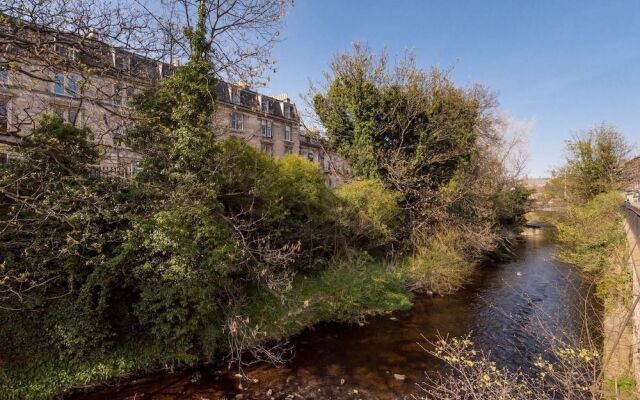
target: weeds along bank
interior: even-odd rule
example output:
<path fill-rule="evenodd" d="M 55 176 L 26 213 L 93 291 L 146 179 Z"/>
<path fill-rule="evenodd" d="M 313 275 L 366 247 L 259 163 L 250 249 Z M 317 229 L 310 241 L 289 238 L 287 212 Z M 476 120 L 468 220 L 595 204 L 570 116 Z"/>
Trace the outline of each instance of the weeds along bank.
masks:
<path fill-rule="evenodd" d="M 623 199 L 619 192 L 602 193 L 582 204 L 568 205 L 566 210 L 555 219 L 554 223 L 558 229 L 558 236 L 564 247 L 558 256 L 561 260 L 578 266 L 594 277 L 595 285 L 595 294 L 604 305 L 604 314 L 602 318 L 602 328 L 604 339 L 601 359 L 605 389 L 613 393 L 621 393 L 622 398 L 635 398 L 635 385 L 630 365 L 632 340 L 630 326 L 625 321 L 631 301 L 632 272 L 627 266 L 628 252 L 626 234 L 620 209 Z"/>
<path fill-rule="evenodd" d="M 98 155 L 87 130 L 78 129 L 53 117 L 43 116 L 33 134 L 20 145 L 21 159 L 0 167 L 0 255 L 0 398 L 47 398 L 64 391 L 141 371 L 187 366 L 223 359 L 242 363 L 242 356 L 282 362 L 282 340 L 320 321 L 359 321 L 368 316 L 411 306 L 411 289 L 446 293 L 461 286 L 476 260 L 494 249 L 500 238 L 521 220 L 528 193 L 516 186 L 500 163 L 504 155 L 495 153 L 499 139 L 491 101 L 483 90 L 458 88 L 442 74 L 417 69 L 404 71 L 415 80 L 378 80 L 367 72 L 366 56 L 359 49 L 342 60 L 352 60 L 336 70 L 336 78 L 328 93 L 316 95 L 317 107 L 332 146 L 356 166 L 354 180 L 334 192 L 324 185 L 324 176 L 316 165 L 294 154 L 276 160 L 236 139 L 219 141 L 209 125 L 211 109 L 215 108 L 210 62 L 204 57 L 202 31 L 190 31 L 194 51 L 190 61 L 157 87 L 137 95 L 133 103 L 137 123 L 126 132 L 127 144 L 143 156 L 142 170 L 130 182 L 93 173 Z M 404 110 L 391 116 L 387 110 Z"/>
<path fill-rule="evenodd" d="M 626 319 L 631 301 L 632 272 L 627 266 L 628 254 L 627 241 L 620 207 L 624 200 L 619 190 L 625 185 L 624 172 L 620 167 L 628 157 L 630 148 L 622 134 L 612 127 L 602 124 L 578 135 L 567 143 L 568 156 L 566 164 L 554 173 L 545 190 L 552 198 L 561 199 L 567 207 L 552 219 L 557 228 L 559 241 L 564 245 L 559 254 L 561 260 L 578 266 L 594 277 L 596 294 L 604 305 L 602 327 L 604 338 L 601 360 L 603 376 L 594 377 L 593 385 L 600 385 L 613 393 L 625 392 L 622 398 L 632 398 L 635 394 L 635 385 L 630 369 L 632 338 Z"/>

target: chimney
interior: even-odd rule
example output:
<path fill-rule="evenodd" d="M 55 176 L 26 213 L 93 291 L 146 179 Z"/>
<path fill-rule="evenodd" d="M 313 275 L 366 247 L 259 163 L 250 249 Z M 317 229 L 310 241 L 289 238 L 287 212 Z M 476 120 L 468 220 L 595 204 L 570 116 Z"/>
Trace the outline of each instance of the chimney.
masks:
<path fill-rule="evenodd" d="M 283 93 L 276 96 L 274 96 L 274 98 L 280 101 L 283 101 L 289 103 L 290 101 L 290 99 L 287 93 Z"/>

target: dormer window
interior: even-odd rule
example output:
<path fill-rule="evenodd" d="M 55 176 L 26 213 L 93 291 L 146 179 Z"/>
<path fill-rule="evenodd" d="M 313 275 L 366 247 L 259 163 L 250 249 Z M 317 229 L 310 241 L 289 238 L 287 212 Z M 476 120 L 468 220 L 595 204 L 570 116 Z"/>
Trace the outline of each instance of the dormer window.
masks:
<path fill-rule="evenodd" d="M 240 104 L 240 91 L 239 89 L 234 87 L 230 87 L 230 98 L 232 103 L 236 104 Z"/>
<path fill-rule="evenodd" d="M 292 118 L 291 117 L 291 108 L 290 106 L 285 104 L 284 107 L 284 117 L 288 119 Z"/>
<path fill-rule="evenodd" d="M 115 67 L 120 70 L 125 71 L 129 71 L 129 57 L 122 55 L 116 55 L 115 58 Z"/>
<path fill-rule="evenodd" d="M 263 97 L 261 99 L 261 111 L 267 113 L 269 112 L 270 108 L 270 100 Z"/>
<path fill-rule="evenodd" d="M 67 50 L 66 46 L 56 44 L 54 47 L 55 47 L 55 53 L 62 57 L 66 57 L 67 55 Z"/>
<path fill-rule="evenodd" d="M 73 60 L 75 60 L 76 56 L 76 50 L 67 46 L 60 44 L 55 44 L 54 47 L 54 52 L 59 56 L 63 58 L 67 58 Z"/>

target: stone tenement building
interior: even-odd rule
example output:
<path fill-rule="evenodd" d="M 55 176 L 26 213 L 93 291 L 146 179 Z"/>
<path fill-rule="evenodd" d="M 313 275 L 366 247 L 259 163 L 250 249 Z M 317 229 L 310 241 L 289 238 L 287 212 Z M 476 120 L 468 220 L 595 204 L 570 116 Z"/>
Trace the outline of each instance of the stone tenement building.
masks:
<path fill-rule="evenodd" d="M 130 97 L 142 88 L 147 87 L 170 75 L 179 66 L 156 61 L 114 48 L 98 41 L 85 40 L 81 44 L 86 47 L 88 41 L 91 51 L 78 49 L 77 42 L 58 32 L 38 32 L 38 35 L 52 35 L 50 44 L 44 45 L 45 51 L 30 53 L 28 46 L 4 46 L 0 51 L 0 61 L 20 66 L 0 69 L 0 163 L 7 162 L 17 155 L 12 150 L 23 135 L 28 135 L 39 115 L 45 112 L 55 113 L 67 122 L 90 129 L 96 143 L 105 150 L 99 169 L 104 173 L 129 176 L 136 170 L 139 156 L 123 145 L 122 138 L 128 123 Z M 308 135 L 302 130 L 300 116 L 296 107 L 286 95 L 268 96 L 252 90 L 243 85 L 230 84 L 222 81 L 216 85 L 217 106 L 212 116 L 212 126 L 222 137 L 237 136 L 275 157 L 280 157 L 288 153 L 298 154 L 320 164 L 327 177 L 327 185 L 336 186 L 347 169 L 344 161 L 324 150 L 323 140 L 317 136 Z"/>

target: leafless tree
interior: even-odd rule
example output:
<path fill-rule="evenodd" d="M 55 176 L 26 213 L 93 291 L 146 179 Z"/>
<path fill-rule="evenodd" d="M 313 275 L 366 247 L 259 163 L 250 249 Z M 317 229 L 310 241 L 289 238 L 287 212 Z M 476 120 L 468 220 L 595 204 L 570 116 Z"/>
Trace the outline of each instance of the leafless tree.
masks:
<path fill-rule="evenodd" d="M 268 73 L 275 69 L 275 61 L 271 56 L 271 50 L 279 40 L 282 19 L 289 7 L 293 5 L 293 0 L 204 0 L 207 19 L 207 44 L 211 49 L 210 57 L 214 65 L 215 73 L 221 78 L 231 82 L 242 81 L 247 84 L 262 83 Z M 164 35 L 171 60 L 180 59 L 188 55 L 191 50 L 189 42 L 185 37 L 185 28 L 193 29 L 197 15 L 198 0 L 160 0 L 159 4 L 146 4 L 141 0 L 136 0 L 138 4 L 152 15 Z"/>

